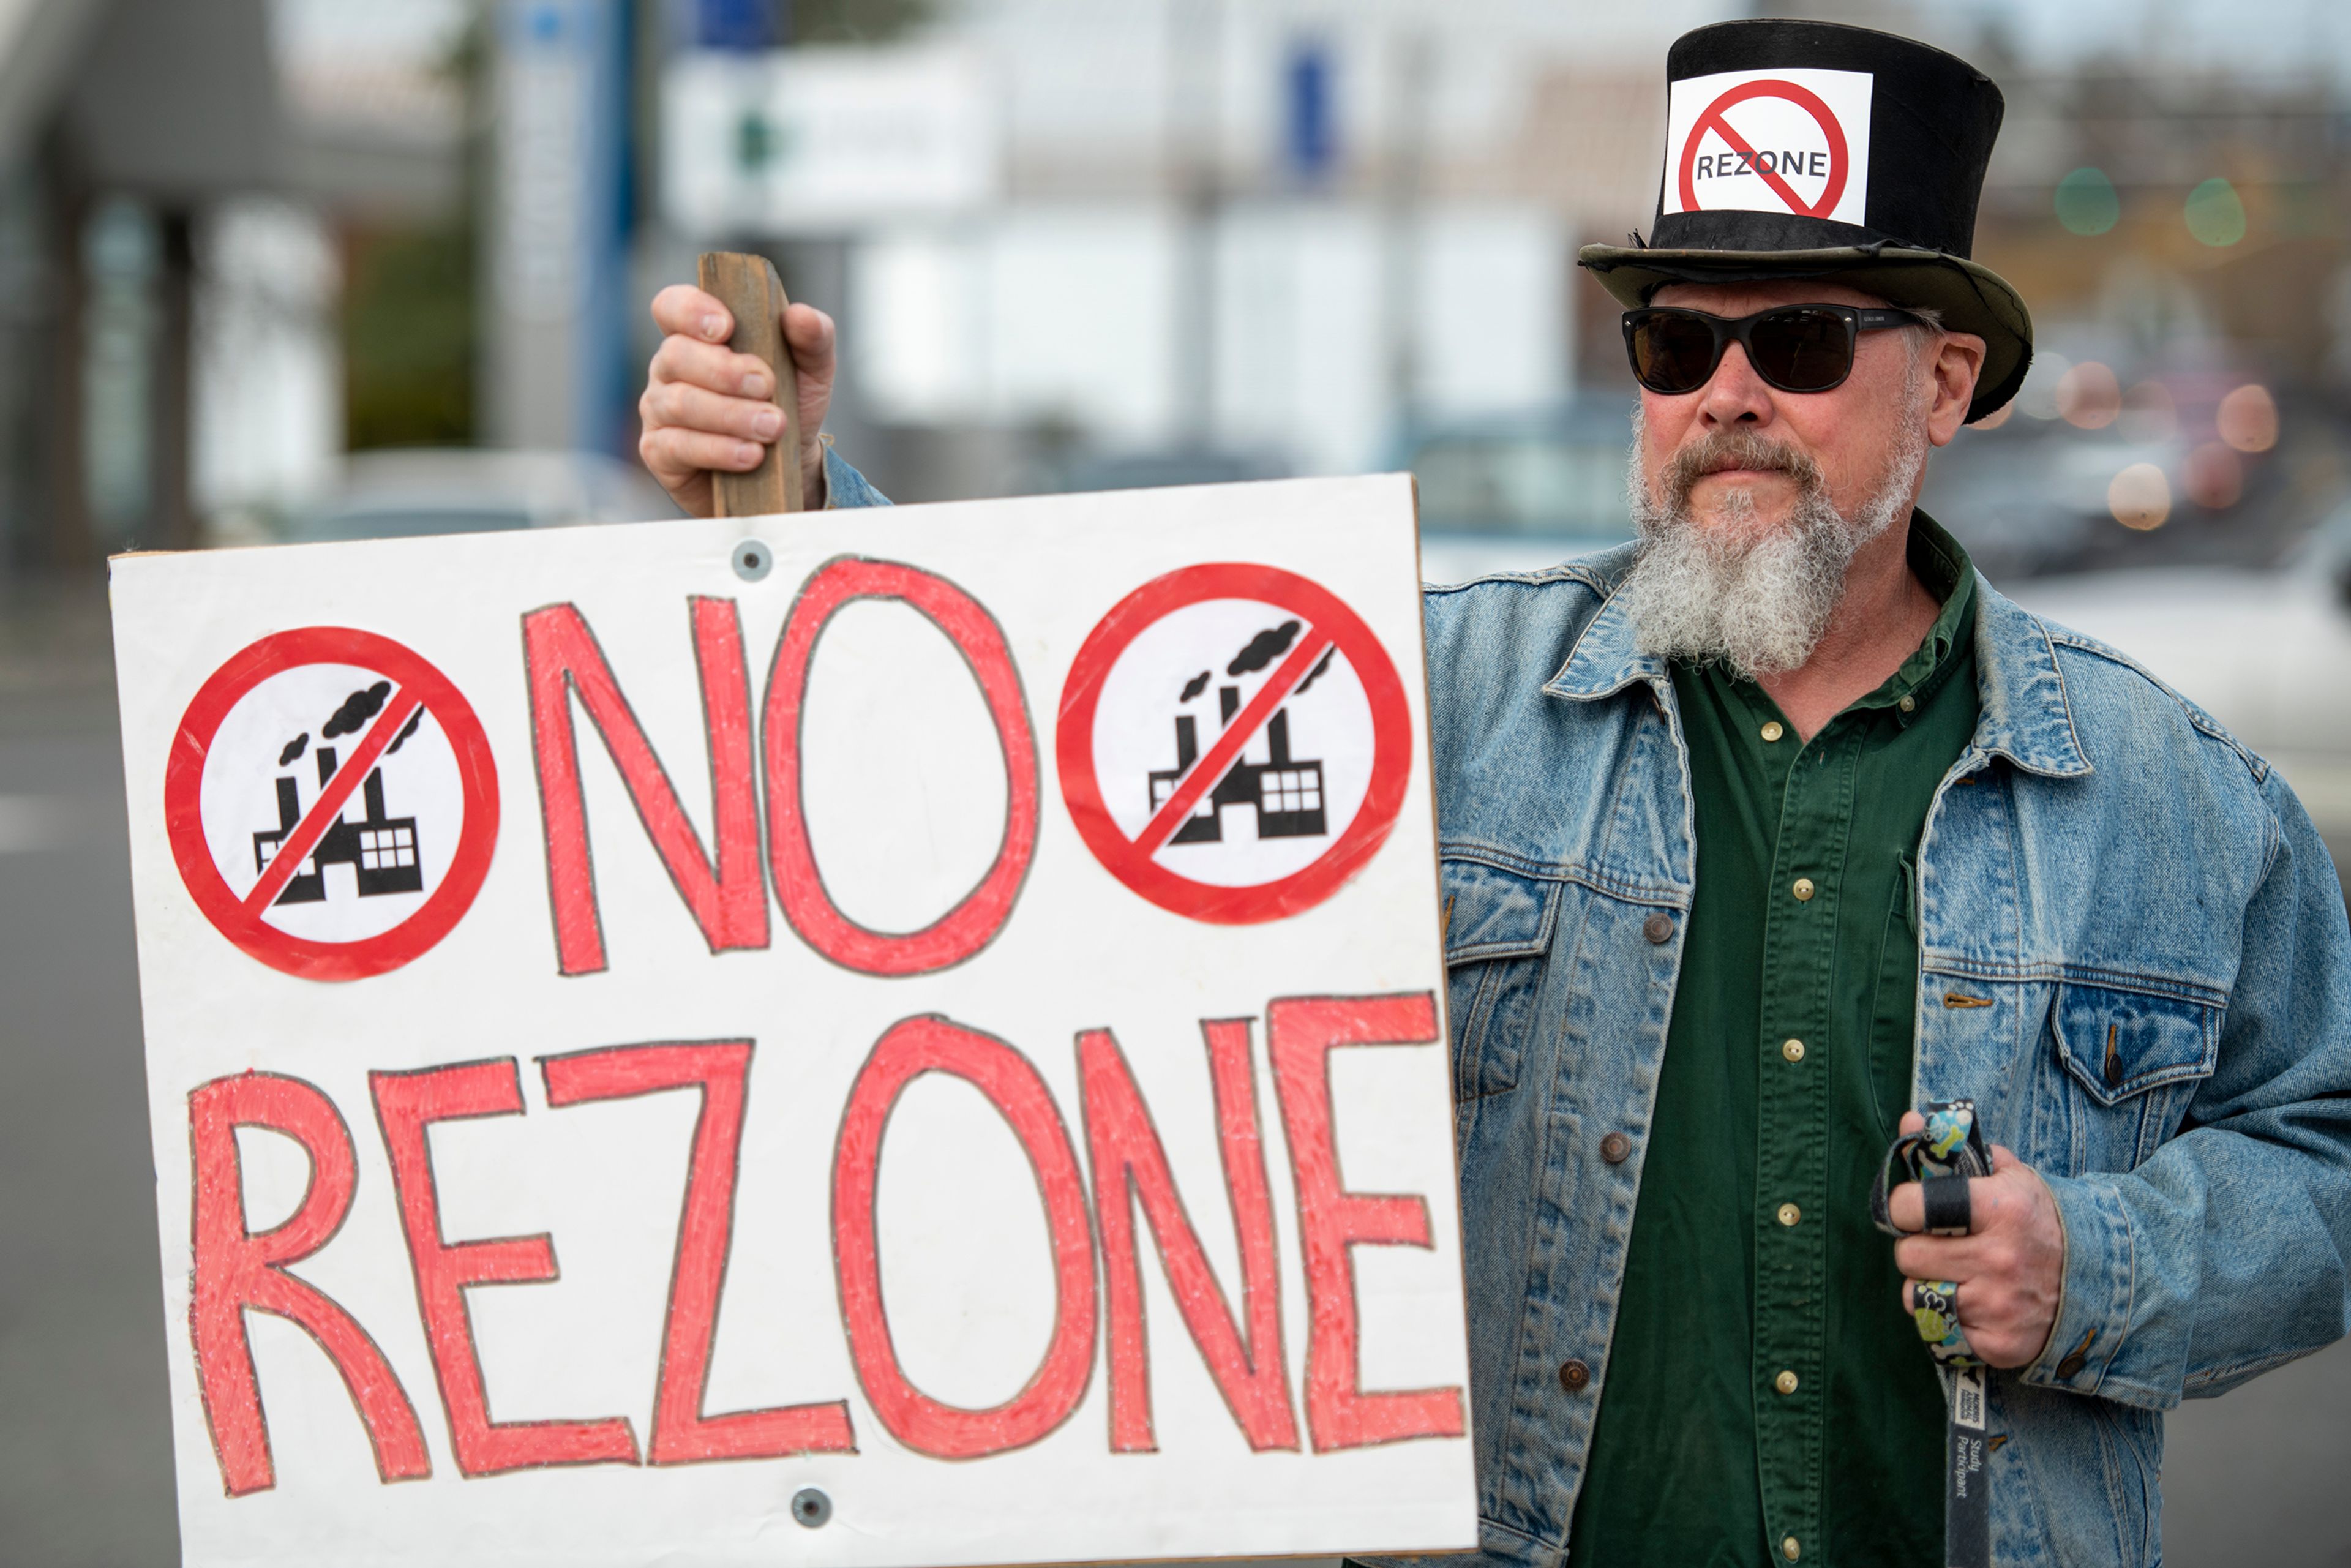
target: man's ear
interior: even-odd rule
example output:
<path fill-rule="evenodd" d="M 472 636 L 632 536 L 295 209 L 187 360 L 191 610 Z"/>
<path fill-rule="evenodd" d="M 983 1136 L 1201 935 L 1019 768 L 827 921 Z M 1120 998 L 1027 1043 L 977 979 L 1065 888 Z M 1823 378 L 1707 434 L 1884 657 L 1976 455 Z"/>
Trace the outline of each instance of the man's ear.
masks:
<path fill-rule="evenodd" d="M 1963 332 L 1945 331 L 1928 368 L 1928 382 L 1931 395 L 1927 413 L 1929 440 L 1935 447 L 1948 444 L 1966 421 L 1984 361 L 1987 346 L 1981 337 Z"/>

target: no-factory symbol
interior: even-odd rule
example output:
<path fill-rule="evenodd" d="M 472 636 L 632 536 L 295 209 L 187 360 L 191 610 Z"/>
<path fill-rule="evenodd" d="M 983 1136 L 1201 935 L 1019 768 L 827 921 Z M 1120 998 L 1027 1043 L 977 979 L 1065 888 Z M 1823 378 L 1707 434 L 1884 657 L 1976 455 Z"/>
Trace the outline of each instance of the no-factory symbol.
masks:
<path fill-rule="evenodd" d="M 440 672 L 404 645 L 363 631 L 314 626 L 274 634 L 246 647 L 213 674 L 190 704 L 172 745 L 164 781 L 166 822 L 175 861 L 190 894 L 214 925 L 246 954 L 288 974 L 319 980 L 351 980 L 395 969 L 433 946 L 465 912 L 484 881 L 496 837 L 498 794 L 488 739 L 470 706 Z"/>
<path fill-rule="evenodd" d="M 1280 919 L 1321 904 L 1364 865 L 1384 840 L 1402 804 L 1412 753 L 1409 713 L 1394 664 L 1370 629 L 1337 597 L 1299 575 L 1261 565 L 1221 563 L 1186 568 L 1147 582 L 1113 608 L 1081 647 L 1061 698 L 1056 740 L 1061 791 L 1081 835 L 1102 863 L 1130 888 L 1161 907 L 1204 922 L 1247 924 Z"/>
<path fill-rule="evenodd" d="M 1820 95 L 1795 82 L 1772 78 L 1748 81 L 1720 93 L 1698 115 L 1682 145 L 1677 181 L 1682 211 L 1695 212 L 1727 205 L 1749 208 L 1748 201 L 1726 202 L 1701 199 L 1698 180 L 1759 180 L 1792 214 L 1823 218 L 1834 214 L 1851 175 L 1851 149 L 1836 114 Z M 1729 110 L 1754 102 L 1766 111 L 1743 133 L 1729 119 Z M 1818 197 L 1807 201 L 1796 182 L 1809 185 L 1820 180 Z M 1792 125 L 1800 133 L 1792 138 L 1765 133 Z"/>

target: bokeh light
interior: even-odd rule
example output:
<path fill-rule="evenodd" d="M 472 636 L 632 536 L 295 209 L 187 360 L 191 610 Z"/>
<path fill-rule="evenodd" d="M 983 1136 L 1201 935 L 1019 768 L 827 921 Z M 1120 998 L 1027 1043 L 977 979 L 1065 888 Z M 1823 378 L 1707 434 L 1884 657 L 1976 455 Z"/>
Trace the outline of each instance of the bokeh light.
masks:
<path fill-rule="evenodd" d="M 2243 463 L 2235 451 L 2219 442 L 2208 442 L 2195 448 L 2186 460 L 2181 485 L 2190 500 L 2209 510 L 2220 510 L 2234 506 L 2243 493 Z"/>
<path fill-rule="evenodd" d="M 2216 423 L 2220 438 L 2237 452 L 2252 453 L 2267 452 L 2276 444 L 2278 437 L 2278 413 L 2274 398 L 2266 387 L 2256 382 L 2237 387 L 2222 398 L 2216 412 Z"/>
<path fill-rule="evenodd" d="M 2103 170 L 2094 167 L 2082 167 L 2070 172 L 2057 184 L 2054 195 L 2055 211 L 2061 224 L 2073 234 L 2088 236 L 2105 234 L 2116 226 L 2120 217 L 2120 200 L 2114 185 Z"/>
<path fill-rule="evenodd" d="M 1992 413 L 1972 423 L 1970 428 L 1985 431 L 1996 429 L 2009 421 L 2016 411 L 2016 400 L 2012 397 Z"/>
<path fill-rule="evenodd" d="M 2102 429 L 2114 423 L 2122 407 L 2122 389 L 2113 369 L 2099 361 L 2086 361 L 2067 370 L 2056 387 L 2056 411 L 2070 423 L 2081 429 Z"/>
<path fill-rule="evenodd" d="M 2169 389 L 2160 381 L 2150 379 L 2135 383 L 2124 394 L 2120 423 L 2121 432 L 2131 439 L 2142 441 L 2168 441 L 2177 435 L 2179 424 L 2176 402 Z"/>
<path fill-rule="evenodd" d="M 2016 400 L 2019 410 L 2031 419 L 2047 421 L 2059 417 L 2058 389 L 2072 366 L 2071 361 L 2060 353 L 2036 352 Z"/>
<path fill-rule="evenodd" d="M 2107 496 L 2111 514 L 2124 527 L 2147 531 L 2160 527 L 2168 520 L 2171 507 L 2170 485 L 2162 469 L 2154 463 L 2132 463 L 2116 475 L 2109 485 Z"/>
<path fill-rule="evenodd" d="M 2227 246 L 2240 242 L 2247 232 L 2247 219 L 2241 197 L 2228 180 L 2217 177 L 2203 181 L 2189 193 L 2185 204 L 2185 218 L 2189 230 L 2197 240 L 2210 246 Z"/>

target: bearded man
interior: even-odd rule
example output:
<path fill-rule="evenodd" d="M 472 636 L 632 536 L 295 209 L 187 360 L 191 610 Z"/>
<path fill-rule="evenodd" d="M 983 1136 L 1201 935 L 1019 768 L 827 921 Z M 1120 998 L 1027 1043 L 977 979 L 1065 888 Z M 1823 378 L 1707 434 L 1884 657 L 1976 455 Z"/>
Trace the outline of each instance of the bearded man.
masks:
<path fill-rule="evenodd" d="M 1670 52 L 1667 162 L 1651 244 L 1586 248 L 1581 260 L 1620 301 L 1641 401 L 1628 486 L 1638 540 L 1590 560 L 1428 591 L 1430 695 L 1468 1263 L 1483 1556 L 1498 1563 L 2157 1563 L 2163 1411 L 2319 1349 L 2345 1333 L 2351 1236 L 2351 936 L 2335 869 L 2303 809 L 2269 764 L 2114 650 L 2032 617 L 1978 577 L 1958 542 L 1916 507 L 1928 453 L 2012 397 L 2031 360 L 2031 319 L 2011 287 L 1969 256 L 1978 193 L 2002 109 L 1997 88 L 1962 61 L 1906 39 L 1823 24 L 1753 20 L 1690 33 Z M 643 402 L 645 461 L 691 510 L 707 510 L 707 468 L 748 469 L 779 428 L 764 369 L 722 348 L 732 324 L 708 295 L 673 287 L 653 307 L 666 331 Z M 832 371 L 831 324 L 799 306 L 785 325 L 802 371 L 803 428 L 819 428 Z M 880 499 L 811 434 L 800 459 L 831 506 Z M 1892 1141 L 1901 1180 L 1872 1221 Z"/>

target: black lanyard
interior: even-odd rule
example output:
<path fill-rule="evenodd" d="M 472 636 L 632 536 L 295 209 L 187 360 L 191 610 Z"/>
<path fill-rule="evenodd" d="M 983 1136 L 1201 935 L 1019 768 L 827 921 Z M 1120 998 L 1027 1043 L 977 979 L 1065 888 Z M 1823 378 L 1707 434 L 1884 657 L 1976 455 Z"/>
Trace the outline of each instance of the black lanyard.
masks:
<path fill-rule="evenodd" d="M 1990 1568 L 1989 1473 L 1986 1421 L 1987 1368 L 1970 1348 L 1959 1324 L 1956 1285 L 1949 1281 L 1914 1281 L 1915 1316 L 1923 1340 L 1944 1375 L 1949 1412 L 1946 1454 L 1946 1553 L 1948 1568 Z M 1926 1129 L 1896 1137 L 1880 1166 L 1872 1191 L 1872 1218 L 1881 1231 L 1899 1237 L 1886 1208 L 1889 1176 L 1920 1182 L 1928 1234 L 1966 1235 L 1970 1228 L 1969 1178 L 1991 1175 L 1991 1163 L 1970 1100 L 1922 1106 Z"/>

